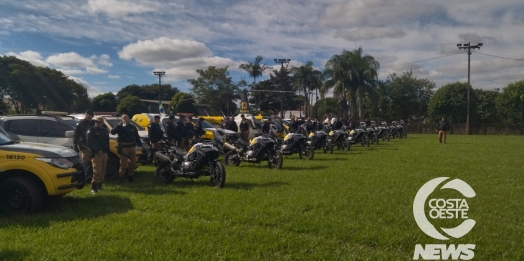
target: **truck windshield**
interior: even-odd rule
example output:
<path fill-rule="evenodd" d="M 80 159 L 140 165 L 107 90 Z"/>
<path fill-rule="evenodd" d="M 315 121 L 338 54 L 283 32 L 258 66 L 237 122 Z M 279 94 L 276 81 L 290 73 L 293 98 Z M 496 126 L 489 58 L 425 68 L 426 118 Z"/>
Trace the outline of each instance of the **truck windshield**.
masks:
<path fill-rule="evenodd" d="M 0 145 L 3 145 L 14 144 L 15 142 L 3 133 L 1 131 L 0 134 Z"/>

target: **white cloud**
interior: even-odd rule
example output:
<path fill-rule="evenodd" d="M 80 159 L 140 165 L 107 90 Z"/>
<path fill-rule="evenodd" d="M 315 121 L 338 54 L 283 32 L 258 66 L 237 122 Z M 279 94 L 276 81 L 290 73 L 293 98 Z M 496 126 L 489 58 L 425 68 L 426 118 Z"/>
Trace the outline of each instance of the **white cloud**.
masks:
<path fill-rule="evenodd" d="M 147 1 L 141 1 L 141 3 L 137 3 L 134 1 L 128 1 L 106 0 L 89 0 L 87 4 L 88 10 L 93 13 L 104 13 L 112 17 L 117 17 L 124 16 L 132 14 L 139 14 L 151 12 L 155 12 L 158 5 L 151 6 L 155 3 L 149 3 L 143 4 Z"/>
<path fill-rule="evenodd" d="M 383 26 L 407 23 L 417 23 L 426 18 L 445 14 L 446 10 L 445 6 L 416 0 L 406 0 L 402 1 L 390 0 L 355 0 L 346 2 L 336 3 L 328 6 L 320 16 L 318 20 L 319 25 L 338 28 L 372 26 Z"/>
<path fill-rule="evenodd" d="M 98 96 L 96 95 L 101 94 L 104 93 L 100 91 L 100 89 L 94 86 L 93 86 L 86 81 L 80 78 L 72 76 L 69 76 L 68 78 L 74 81 L 83 86 L 87 89 L 88 96 L 91 97 Z"/>
<path fill-rule="evenodd" d="M 93 61 L 89 58 L 82 57 L 82 56 L 74 52 L 71 52 L 67 53 L 62 53 L 50 56 L 45 61 L 56 66 L 61 67 L 67 68 L 76 67 L 90 67 L 94 66 L 94 65 Z"/>
<path fill-rule="evenodd" d="M 108 78 L 113 79 L 120 79 L 120 76 L 118 75 L 108 75 Z"/>
<path fill-rule="evenodd" d="M 381 38 L 400 38 L 406 35 L 403 30 L 396 28 L 391 28 L 381 27 L 379 28 L 367 28 L 352 30 L 350 31 L 341 29 L 337 31 L 335 35 L 344 39 L 352 41 L 367 40 Z"/>
<path fill-rule="evenodd" d="M 110 56 L 106 54 L 102 54 L 99 58 L 97 62 L 100 65 L 110 67 L 114 65 L 111 62 Z"/>
<path fill-rule="evenodd" d="M 108 72 L 95 66 L 94 60 L 97 58 L 94 54 L 88 58 L 82 56 L 77 53 L 73 52 L 67 53 L 62 53 L 49 56 L 45 61 L 48 63 L 53 65 L 66 74 L 70 75 L 85 74 L 103 74 Z M 99 59 L 99 63 L 101 61 L 107 65 L 109 62 L 109 55 L 101 55 Z"/>
<path fill-rule="evenodd" d="M 49 65 L 43 58 L 39 52 L 29 50 L 22 52 L 18 53 L 10 52 L 7 53 L 8 56 L 14 56 L 18 58 L 19 59 L 27 61 L 36 66 L 46 67 L 50 66 Z"/>
<path fill-rule="evenodd" d="M 156 39 L 141 41 L 124 46 L 118 54 L 121 59 L 128 60 L 135 60 L 138 64 L 148 66 L 154 66 L 158 70 L 162 70 L 166 72 L 166 79 L 175 80 L 185 79 L 197 76 L 196 69 L 205 69 L 209 66 L 222 67 L 229 66 L 233 69 L 238 69 L 238 63 L 228 58 L 213 56 L 212 52 L 203 43 L 195 41 L 175 39 L 165 37 L 161 37 Z"/>
<path fill-rule="evenodd" d="M 202 43 L 196 41 L 173 39 L 165 37 L 162 37 L 152 40 L 139 41 L 125 46 L 117 53 L 121 59 L 128 60 L 135 59 L 138 63 L 146 65 L 163 63 L 167 63 L 184 59 L 198 57 L 207 57 L 211 55 L 211 51 Z"/>

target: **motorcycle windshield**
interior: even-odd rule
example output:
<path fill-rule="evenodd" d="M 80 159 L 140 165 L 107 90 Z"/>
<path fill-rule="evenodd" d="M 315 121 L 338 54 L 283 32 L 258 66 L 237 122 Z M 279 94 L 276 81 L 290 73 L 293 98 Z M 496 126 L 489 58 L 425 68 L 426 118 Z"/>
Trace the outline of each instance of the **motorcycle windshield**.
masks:
<path fill-rule="evenodd" d="M 272 119 L 272 124 L 276 127 L 276 131 L 279 132 L 284 132 L 284 126 L 277 120 L 273 118 Z"/>

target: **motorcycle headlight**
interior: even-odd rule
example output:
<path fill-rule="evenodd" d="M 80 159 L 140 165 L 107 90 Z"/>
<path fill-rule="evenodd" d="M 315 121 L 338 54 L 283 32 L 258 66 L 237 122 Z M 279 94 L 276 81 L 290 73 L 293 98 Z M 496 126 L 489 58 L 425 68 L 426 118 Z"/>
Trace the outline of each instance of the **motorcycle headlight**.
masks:
<path fill-rule="evenodd" d="M 35 158 L 35 160 L 37 160 L 45 162 L 54 167 L 60 168 L 63 169 L 68 169 L 73 167 L 74 165 L 74 163 L 70 160 L 66 158 Z"/>
<path fill-rule="evenodd" d="M 313 137 L 314 133 L 312 132 L 311 132 L 308 137 Z"/>
<path fill-rule="evenodd" d="M 329 134 L 329 136 L 332 136 L 333 135 L 333 131 L 330 131 Z"/>

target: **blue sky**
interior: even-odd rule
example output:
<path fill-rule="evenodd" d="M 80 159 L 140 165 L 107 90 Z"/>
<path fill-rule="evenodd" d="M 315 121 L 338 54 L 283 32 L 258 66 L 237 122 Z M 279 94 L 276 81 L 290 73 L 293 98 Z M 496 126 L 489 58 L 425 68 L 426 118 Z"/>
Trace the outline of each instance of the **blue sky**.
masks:
<path fill-rule="evenodd" d="M 37 65 L 59 69 L 76 81 L 86 86 L 91 96 L 107 92 L 115 92 L 130 84 L 149 84 L 158 82 L 158 78 L 152 74 L 153 70 L 163 70 L 167 75 L 161 80 L 187 92 L 190 87 L 186 79 L 197 77 L 196 70 L 212 65 L 220 67 L 229 66 L 231 75 L 236 81 L 249 76 L 237 67 L 242 63 L 253 60 L 258 55 L 262 55 L 267 65 L 274 66 L 273 58 L 292 58 L 290 65 L 298 66 L 311 59 L 319 70 L 333 54 L 362 47 L 364 52 L 373 56 L 380 62 L 379 78 L 384 79 L 390 74 L 413 70 L 415 77 L 431 79 L 439 86 L 456 81 L 467 81 L 467 55 L 459 51 L 455 44 L 469 42 L 483 42 L 483 47 L 471 56 L 471 82 L 474 88 L 490 89 L 501 88 L 510 83 L 524 78 L 524 62 L 490 56 L 491 55 L 514 59 L 523 59 L 524 33 L 524 2 L 515 0 L 489 1 L 484 0 L 468 1 L 369 0 L 341 1 L 330 0 L 302 1 L 261 0 L 243 1 L 229 0 L 185 1 L 145 0 L 140 1 L 118 0 L 80 0 L 76 1 L 0 0 L 0 55 L 13 55 Z M 404 64 L 437 57 L 442 57 L 418 63 Z"/>

